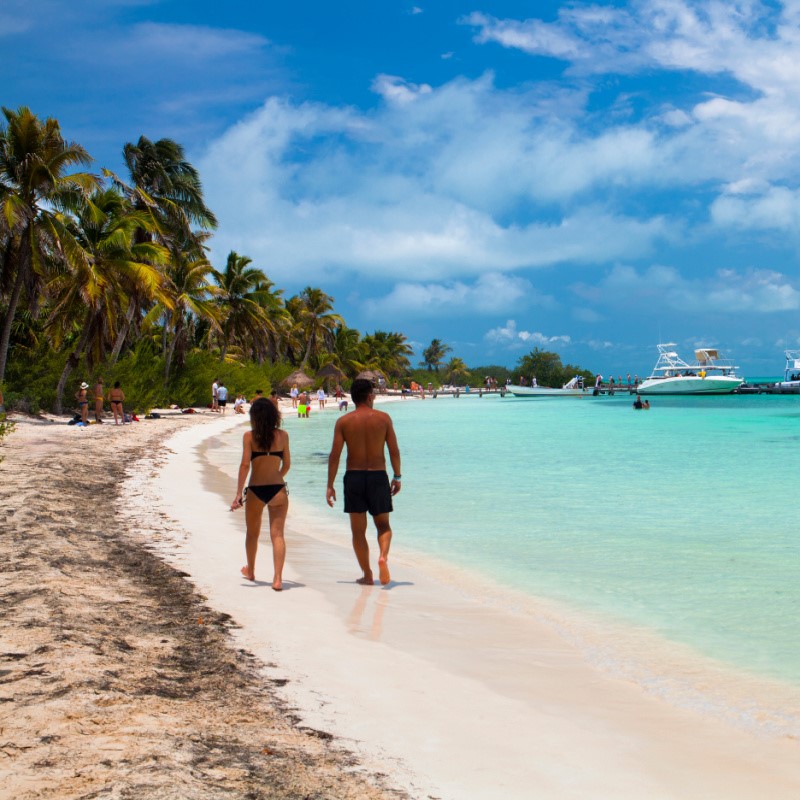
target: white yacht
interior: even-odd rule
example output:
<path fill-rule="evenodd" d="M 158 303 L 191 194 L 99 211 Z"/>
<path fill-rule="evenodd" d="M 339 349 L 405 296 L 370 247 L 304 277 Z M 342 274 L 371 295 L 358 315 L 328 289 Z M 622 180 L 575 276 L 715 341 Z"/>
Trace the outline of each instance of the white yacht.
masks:
<path fill-rule="evenodd" d="M 702 348 L 695 350 L 695 362 L 690 364 L 681 359 L 674 349 L 676 345 L 672 343 L 658 345 L 659 357 L 651 375 L 640 384 L 637 391 L 641 395 L 704 395 L 727 394 L 734 391 L 744 383 L 744 379 L 735 374 L 737 369 L 730 361 L 721 359 L 716 349 Z"/>
<path fill-rule="evenodd" d="M 785 350 L 785 361 L 784 380 L 775 384 L 776 388 L 791 390 L 800 390 L 800 350 Z"/>

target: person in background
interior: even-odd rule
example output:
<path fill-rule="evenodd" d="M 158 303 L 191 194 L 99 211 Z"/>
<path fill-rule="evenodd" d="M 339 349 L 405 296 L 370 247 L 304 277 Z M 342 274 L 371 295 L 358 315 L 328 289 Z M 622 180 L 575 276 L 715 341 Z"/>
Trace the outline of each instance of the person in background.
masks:
<path fill-rule="evenodd" d="M 104 400 L 104 389 L 102 377 L 98 378 L 93 390 L 95 409 L 95 416 L 97 424 L 102 424 Z"/>
<path fill-rule="evenodd" d="M 125 398 L 124 393 L 120 386 L 120 382 L 116 381 L 109 393 L 109 399 L 114 419 L 115 425 L 121 424 L 125 424 L 123 405 Z"/>
<path fill-rule="evenodd" d="M 269 400 L 272 402 L 276 409 L 280 412 L 279 399 L 277 390 L 273 389 L 270 394 Z"/>
<path fill-rule="evenodd" d="M 81 421 L 84 425 L 88 425 L 88 390 L 89 386 L 87 382 L 82 382 L 78 390 L 75 395 L 81 416 Z"/>
<path fill-rule="evenodd" d="M 228 397 L 228 389 L 224 386 L 224 382 L 220 381 L 218 386 L 217 393 L 218 410 L 224 415 Z"/>
<path fill-rule="evenodd" d="M 323 410 L 325 407 L 326 394 L 325 393 L 324 388 L 320 387 L 317 392 L 318 405 L 320 410 Z"/>
<path fill-rule="evenodd" d="M 211 410 L 215 412 L 219 411 L 218 400 L 218 393 L 219 379 L 216 377 L 212 383 L 212 401 Z"/>
<path fill-rule="evenodd" d="M 290 391 L 290 395 L 292 403 L 292 408 L 297 408 L 299 401 L 299 391 L 297 385 L 298 384 L 294 384 Z"/>
<path fill-rule="evenodd" d="M 245 413 L 244 409 L 245 399 L 243 395 L 236 396 L 234 403 L 234 414 L 243 414 Z"/>

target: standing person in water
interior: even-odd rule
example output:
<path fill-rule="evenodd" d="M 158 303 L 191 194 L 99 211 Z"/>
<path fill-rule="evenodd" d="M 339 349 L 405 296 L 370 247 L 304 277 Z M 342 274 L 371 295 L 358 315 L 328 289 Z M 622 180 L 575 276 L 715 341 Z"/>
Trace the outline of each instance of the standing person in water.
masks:
<path fill-rule="evenodd" d="M 352 384 L 351 395 L 356 409 L 340 417 L 335 425 L 333 442 L 328 465 L 327 502 L 332 508 L 336 499 L 334 484 L 343 447 L 347 445 L 346 471 L 344 477 L 344 511 L 350 515 L 353 548 L 364 575 L 356 581 L 364 586 L 374 584 L 369 558 L 369 546 L 366 539 L 367 511 L 372 515 L 378 534 L 379 555 L 378 562 L 380 583 L 385 585 L 391 581 L 388 563 L 388 557 L 392 534 L 389 515 L 393 508 L 391 498 L 401 490 L 401 474 L 400 453 L 391 418 L 386 413 L 374 410 L 375 389 L 371 381 L 357 378 Z M 391 484 L 386 471 L 385 455 L 387 447 L 394 474 Z"/>
<path fill-rule="evenodd" d="M 259 398 L 250 407 L 251 430 L 243 435 L 243 451 L 238 478 L 237 493 L 231 506 L 232 511 L 242 506 L 246 495 L 246 551 L 247 563 L 240 571 L 247 580 L 255 581 L 255 563 L 264 507 L 268 508 L 270 531 L 273 550 L 274 572 L 272 587 L 275 591 L 282 591 L 282 571 L 285 560 L 284 526 L 288 509 L 288 495 L 284 479 L 290 468 L 291 462 L 288 433 L 280 429 L 280 415 L 274 404 L 265 398 Z M 251 483 L 244 488 L 249 473 Z"/>

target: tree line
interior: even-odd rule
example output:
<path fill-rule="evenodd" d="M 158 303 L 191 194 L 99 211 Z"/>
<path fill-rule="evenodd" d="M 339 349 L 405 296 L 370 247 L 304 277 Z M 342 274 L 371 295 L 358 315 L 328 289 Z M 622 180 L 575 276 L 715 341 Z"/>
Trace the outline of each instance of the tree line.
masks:
<path fill-rule="evenodd" d="M 351 327 L 334 310 L 332 297 L 313 285 L 288 298 L 250 257 L 231 251 L 222 270 L 216 270 L 208 259 L 208 243 L 218 222 L 204 200 L 200 177 L 179 144 L 169 138 L 152 141 L 143 136 L 122 148 L 127 175 L 120 176 L 104 168 L 99 175 L 87 170 L 93 160 L 81 145 L 64 139 L 57 119 L 40 119 L 26 107 L 4 110 L 0 135 L 0 387 L 6 380 L 11 361 L 23 366 L 7 379 L 11 390 L 31 378 L 31 369 L 46 362 L 49 372 L 59 365 L 51 406 L 60 413 L 67 389 L 79 366 L 88 373 L 113 371 L 126 360 L 136 360 L 154 382 L 153 364 L 158 363 L 161 399 L 179 390 L 192 354 L 201 354 L 206 375 L 218 364 L 264 367 L 254 374 L 268 381 L 297 367 L 312 375 L 330 363 L 350 379 L 363 370 L 377 370 L 390 380 L 402 378 L 409 371 L 412 349 L 403 333 L 378 330 L 366 335 Z"/>

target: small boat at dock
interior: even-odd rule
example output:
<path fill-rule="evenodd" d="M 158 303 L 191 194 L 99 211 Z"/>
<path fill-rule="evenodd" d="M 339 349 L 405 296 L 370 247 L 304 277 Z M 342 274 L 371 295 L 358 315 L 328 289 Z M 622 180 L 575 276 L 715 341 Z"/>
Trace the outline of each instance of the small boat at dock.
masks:
<path fill-rule="evenodd" d="M 559 388 L 510 384 L 505 387 L 506 391 L 517 397 L 579 397 L 592 395 L 592 390 L 587 390 L 582 377 L 577 376 Z"/>
<path fill-rule="evenodd" d="M 639 395 L 715 395 L 732 393 L 744 384 L 744 379 L 736 374 L 737 367 L 728 360 L 720 358 L 718 351 L 712 348 L 700 348 L 695 350 L 695 362 L 690 364 L 683 360 L 674 349 L 676 345 L 672 343 L 658 344 L 659 357 L 651 375 L 639 385 L 637 390 Z"/>

